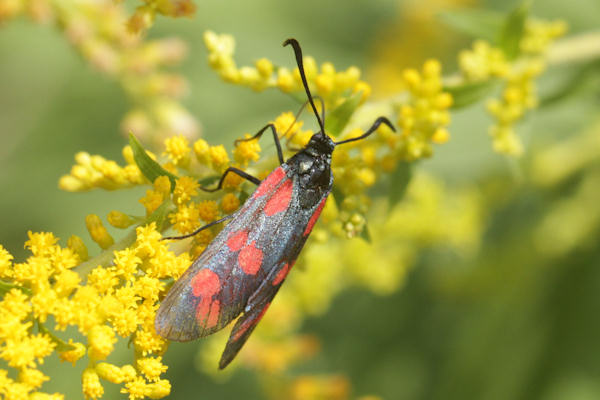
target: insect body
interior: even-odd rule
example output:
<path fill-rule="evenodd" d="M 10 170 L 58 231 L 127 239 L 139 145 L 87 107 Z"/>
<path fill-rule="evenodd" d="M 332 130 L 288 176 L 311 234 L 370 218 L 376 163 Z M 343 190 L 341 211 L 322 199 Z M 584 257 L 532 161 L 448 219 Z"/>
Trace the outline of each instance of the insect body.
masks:
<path fill-rule="evenodd" d="M 173 286 L 162 302 L 155 320 L 156 331 L 167 340 L 186 341 L 209 335 L 221 329 L 241 314 L 234 326 L 219 364 L 220 369 L 226 367 L 239 351 L 269 306 L 299 254 L 322 210 L 332 187 L 331 156 L 336 145 L 362 139 L 374 132 L 382 122 L 394 129 L 385 117 L 378 118 L 370 129 L 361 136 L 336 143 L 325 134 L 323 122 L 317 112 L 305 78 L 300 47 L 295 39 L 288 39 L 283 45 L 292 44 L 306 93 L 322 130 L 313 136 L 305 147 L 284 163 L 277 133 L 272 125 L 268 125 L 253 137 L 259 137 L 268 127 L 272 129 L 281 165 L 269 174 L 262 182 L 234 168 L 227 169 L 219 184 L 220 188 L 227 173 L 234 172 L 260 185 L 237 213 L 216 222 L 232 219 Z"/>

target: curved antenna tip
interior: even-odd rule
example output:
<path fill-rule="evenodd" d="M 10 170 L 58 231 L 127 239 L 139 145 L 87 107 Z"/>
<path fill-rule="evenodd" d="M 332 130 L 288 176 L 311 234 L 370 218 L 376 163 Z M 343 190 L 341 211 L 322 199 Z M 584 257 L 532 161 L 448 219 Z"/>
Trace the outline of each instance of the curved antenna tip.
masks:
<path fill-rule="evenodd" d="M 298 41 L 294 38 L 288 38 L 283 42 L 282 46 L 284 46 L 284 47 L 290 44 L 295 45 L 299 44 L 298 43 Z"/>

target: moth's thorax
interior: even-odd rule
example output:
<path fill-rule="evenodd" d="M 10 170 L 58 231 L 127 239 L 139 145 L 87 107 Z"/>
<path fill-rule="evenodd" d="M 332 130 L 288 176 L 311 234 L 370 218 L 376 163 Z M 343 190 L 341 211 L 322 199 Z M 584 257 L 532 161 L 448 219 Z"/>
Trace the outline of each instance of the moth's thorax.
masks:
<path fill-rule="evenodd" d="M 316 205 L 324 195 L 330 191 L 332 185 L 331 164 L 331 157 L 335 144 L 329 137 L 320 133 L 313 135 L 309 143 L 306 147 L 291 158 L 287 163 L 291 172 L 297 177 L 300 188 L 299 194 L 300 198 L 300 204 L 302 208 L 310 208 Z"/>

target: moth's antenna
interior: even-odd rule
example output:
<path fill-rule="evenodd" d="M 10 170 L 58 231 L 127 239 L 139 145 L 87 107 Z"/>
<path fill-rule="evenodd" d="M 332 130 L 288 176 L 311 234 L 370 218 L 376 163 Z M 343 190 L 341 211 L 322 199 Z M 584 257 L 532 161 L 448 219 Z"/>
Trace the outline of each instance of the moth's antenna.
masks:
<path fill-rule="evenodd" d="M 367 137 L 377 130 L 377 129 L 382 123 L 388 126 L 391 130 L 395 132 L 396 130 L 391 122 L 387 118 L 382 116 L 376 119 L 372 126 L 363 134 L 357 137 L 340 141 L 335 143 L 336 146 L 342 144 L 361 140 Z"/>
<path fill-rule="evenodd" d="M 295 55 L 301 78 L 310 104 L 318 121 L 321 132 L 325 135 L 325 131 L 323 119 L 320 117 L 313 100 L 313 97 L 310 91 L 307 81 L 303 65 L 303 60 L 301 47 L 296 39 L 292 38 L 286 40 L 283 44 L 283 46 L 292 45 Z"/>

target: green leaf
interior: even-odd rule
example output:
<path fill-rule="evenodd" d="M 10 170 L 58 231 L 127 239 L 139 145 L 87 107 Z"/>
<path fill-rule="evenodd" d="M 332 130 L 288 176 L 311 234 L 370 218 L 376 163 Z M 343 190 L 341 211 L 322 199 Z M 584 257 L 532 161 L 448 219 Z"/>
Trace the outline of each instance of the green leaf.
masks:
<path fill-rule="evenodd" d="M 525 0 L 507 16 L 504 22 L 498 38 L 498 43 L 505 55 L 510 60 L 514 59 L 520 54 L 520 48 L 519 46 L 525 30 L 525 23 L 528 16 L 532 1 L 533 0 Z"/>
<path fill-rule="evenodd" d="M 460 9 L 456 10 L 447 10 L 438 14 L 438 18 L 444 23 L 458 31 L 466 34 L 472 37 L 486 40 L 493 43 L 497 38 L 503 22 L 504 16 L 500 13 L 487 10 L 473 9 Z"/>
<path fill-rule="evenodd" d="M 596 60 L 574 69 L 570 72 L 569 77 L 563 81 L 560 85 L 549 94 L 543 96 L 540 101 L 540 107 L 549 106 L 564 100 L 588 88 L 588 82 L 597 76 L 600 66 L 600 60 Z"/>
<path fill-rule="evenodd" d="M 57 345 L 55 349 L 59 352 L 74 350 L 76 347 L 68 343 L 59 338 L 46 328 L 44 324 L 37 320 L 37 324 L 39 332 L 48 335 L 52 341 Z"/>
<path fill-rule="evenodd" d="M 369 231 L 367 223 L 365 222 L 363 229 L 360 234 L 359 237 L 366 241 L 367 243 L 372 244 L 372 238 Z"/>
<path fill-rule="evenodd" d="M 359 92 L 348 98 L 344 102 L 327 114 L 325 125 L 325 128 L 329 134 L 335 137 L 339 135 L 343 131 L 360 102 L 362 94 Z"/>
<path fill-rule="evenodd" d="M 412 164 L 407 162 L 402 162 L 395 170 L 390 177 L 389 195 L 388 197 L 390 209 L 392 209 L 396 204 L 400 202 L 404 196 L 407 190 L 409 184 L 412 177 Z"/>
<path fill-rule="evenodd" d="M 452 109 L 458 109 L 466 107 L 488 96 L 498 85 L 498 81 L 494 79 L 491 79 L 486 81 L 478 82 L 463 83 L 458 85 L 453 85 L 445 86 L 443 90 L 451 94 L 453 99 Z"/>
<path fill-rule="evenodd" d="M 220 180 L 221 176 L 217 175 L 213 175 L 201 179 L 197 182 L 199 183 L 201 187 L 206 188 L 211 185 L 216 183 Z"/>
<path fill-rule="evenodd" d="M 2 296 L 7 293 L 14 288 L 21 290 L 21 291 L 27 295 L 31 295 L 32 294 L 30 289 L 20 286 L 16 284 L 0 280 L 0 296 Z"/>
<path fill-rule="evenodd" d="M 133 151 L 134 159 L 138 167 L 142 173 L 150 182 L 154 182 L 159 176 L 167 176 L 171 182 L 171 191 L 173 191 L 178 177 L 166 170 L 150 157 L 134 135 L 130 133 L 129 138 L 129 143 Z"/>

